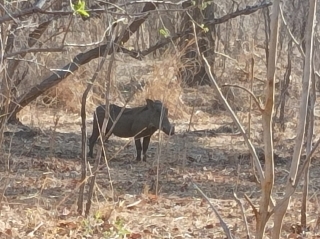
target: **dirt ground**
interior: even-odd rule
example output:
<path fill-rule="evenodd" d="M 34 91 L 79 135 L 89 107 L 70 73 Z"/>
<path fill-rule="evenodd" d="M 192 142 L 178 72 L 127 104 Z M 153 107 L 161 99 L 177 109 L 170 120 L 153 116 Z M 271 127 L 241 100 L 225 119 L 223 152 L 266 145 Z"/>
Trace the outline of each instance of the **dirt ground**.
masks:
<path fill-rule="evenodd" d="M 225 111 L 205 112 L 197 108 L 190 132 L 186 133 L 189 126 L 189 119 L 185 118 L 174 121 L 177 133 L 170 137 L 156 133 L 152 138 L 149 149 L 147 162 L 136 163 L 134 143 L 132 139 L 121 139 L 112 136 L 107 144 L 108 158 L 108 165 L 99 171 L 93 199 L 93 205 L 90 216 L 86 218 L 77 214 L 77 202 L 79 182 L 81 173 L 81 131 L 79 115 L 38 107 L 31 107 L 21 119 L 27 127 L 9 127 L 5 134 L 5 152 L 3 156 L 10 165 L 10 171 L 6 172 L 3 163 L 0 171 L 2 193 L 0 230 L 1 238 L 221 238 L 225 238 L 221 225 L 207 202 L 191 184 L 190 179 L 205 193 L 237 238 L 246 238 L 245 224 L 240 208 L 234 199 L 234 193 L 241 199 L 250 231 L 254 234 L 255 220 L 252 209 L 244 198 L 244 193 L 258 206 L 261 189 L 253 180 L 248 150 L 241 136 L 226 130 L 232 128 L 231 119 Z M 281 198 L 288 173 L 294 138 L 283 137 L 279 134 L 275 134 L 275 162 L 276 184 L 273 195 L 274 199 Z M 319 161 L 317 153 L 311 168 L 308 213 L 308 223 L 310 227 L 307 238 L 320 237 L 318 224 L 319 170 Z M 301 183 L 291 202 L 286 216 L 282 234 L 285 239 L 292 231 L 292 226 L 299 221 L 299 208 L 301 204 Z M 261 150 L 261 127 L 258 114 L 253 116 L 253 141 L 257 147 L 263 166 L 263 154 Z M 90 135 L 92 124 L 92 117 L 88 115 L 88 130 Z M 267 228 L 267 236 L 272 226 L 272 217 Z M 238 117 L 244 119 L 245 115 L 238 111 Z M 293 131 L 293 126 L 286 133 Z"/>

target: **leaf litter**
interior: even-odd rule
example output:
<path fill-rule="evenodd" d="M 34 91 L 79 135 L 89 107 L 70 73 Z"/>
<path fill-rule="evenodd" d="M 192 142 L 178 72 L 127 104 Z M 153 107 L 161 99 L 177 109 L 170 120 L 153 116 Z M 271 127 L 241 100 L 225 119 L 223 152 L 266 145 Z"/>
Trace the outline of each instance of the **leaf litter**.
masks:
<path fill-rule="evenodd" d="M 89 218 L 77 215 L 77 201 L 79 181 L 81 169 L 80 163 L 81 141 L 80 128 L 78 124 L 78 116 L 69 117 L 70 124 L 58 124 L 56 132 L 52 131 L 53 126 L 48 122 L 47 126 L 42 126 L 42 130 L 31 138 L 12 135 L 5 136 L 5 145 L 10 148 L 10 156 L 6 152 L 10 165 L 10 172 L 5 172 L 2 166 L 0 186 L 2 192 L 0 230 L 0 238 L 164 238 L 225 238 L 222 228 L 209 206 L 188 182 L 187 178 L 192 178 L 215 206 L 235 235 L 240 238 L 246 238 L 241 212 L 232 196 L 235 191 L 243 204 L 251 232 L 255 232 L 255 220 L 250 206 L 242 199 L 245 193 L 258 206 L 260 193 L 259 188 L 249 177 L 251 170 L 246 148 L 240 136 L 221 136 L 213 137 L 198 134 L 185 136 L 181 133 L 174 137 L 168 138 L 163 136 L 161 143 L 161 154 L 157 155 L 157 134 L 152 138 L 148 161 L 134 164 L 134 144 L 132 139 L 120 139 L 112 136 L 108 143 L 107 156 L 111 156 L 119 149 L 119 154 L 108 162 L 109 169 L 105 168 L 98 173 L 92 211 Z M 319 184 L 320 172 L 316 167 L 312 167 L 310 185 L 312 193 L 308 207 L 308 218 L 314 236 L 319 235 L 318 208 L 316 191 Z M 301 184 L 292 200 L 285 219 L 283 235 L 297 236 L 292 231 L 291 226 L 298 221 L 301 194 Z M 223 113 L 215 114 L 215 121 L 220 124 L 208 123 L 209 116 L 207 112 L 206 123 L 204 117 L 194 118 L 197 130 L 219 128 L 222 122 L 228 123 L 229 119 Z M 274 198 L 281 196 L 282 188 L 278 186 L 286 176 L 286 164 L 276 167 L 277 177 Z M 287 157 L 294 142 L 288 138 L 285 144 L 279 144 L 277 153 L 282 157 Z M 178 132 L 184 132 L 188 127 L 188 122 L 184 119 L 176 121 Z M 157 160 L 159 156 L 159 194 L 155 195 L 155 186 L 157 174 Z M 256 131 L 252 141 L 257 142 L 262 132 Z M 43 110 L 43 123 L 51 112 Z M 267 232 L 268 237 L 273 221 L 269 221 Z M 259 121 L 253 118 L 253 125 Z M 111 176 L 112 188 L 107 169 Z M 122 146 L 129 142 L 128 147 Z M 318 160 L 313 163 L 318 166 Z"/>

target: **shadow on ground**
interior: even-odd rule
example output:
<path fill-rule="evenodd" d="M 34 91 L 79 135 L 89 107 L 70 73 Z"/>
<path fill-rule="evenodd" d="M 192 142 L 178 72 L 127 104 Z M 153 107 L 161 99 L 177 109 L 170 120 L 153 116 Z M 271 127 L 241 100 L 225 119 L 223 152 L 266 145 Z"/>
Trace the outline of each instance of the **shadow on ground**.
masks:
<path fill-rule="evenodd" d="M 226 137 L 225 142 L 228 142 L 227 136 L 219 136 L 210 134 L 202 135 L 191 133 L 187 134 L 178 134 L 170 138 L 163 137 L 160 153 L 158 151 L 158 134 L 154 135 L 149 147 L 147 162 L 135 162 L 135 151 L 133 139 L 121 139 L 114 137 L 109 138 L 107 156 L 112 159 L 108 162 L 109 172 L 106 166 L 100 170 L 97 177 L 97 184 L 100 190 L 96 190 L 96 195 L 99 200 L 111 199 L 112 189 L 117 200 L 125 194 L 137 195 L 148 192 L 155 194 L 158 173 L 158 190 L 160 195 L 173 195 L 187 198 L 196 197 L 201 198 L 200 194 L 191 186 L 187 179 L 192 178 L 209 198 L 224 199 L 232 199 L 235 191 L 241 198 L 245 192 L 249 197 L 255 198 L 260 195 L 259 187 L 252 179 L 250 161 L 245 145 L 238 147 L 238 150 L 231 150 L 225 145 L 215 146 L 215 140 L 225 141 L 220 137 Z M 49 207 L 61 201 L 72 204 L 76 202 L 78 191 L 76 187 L 80 179 L 81 165 L 80 159 L 81 147 L 81 134 L 48 131 L 42 131 L 34 129 L 27 132 L 5 133 L 5 140 L 6 157 L 10 155 L 10 178 L 5 191 L 5 196 L 18 202 L 34 201 L 41 202 Z M 280 171 L 278 175 L 283 173 L 283 177 L 276 177 L 283 183 L 286 179 L 286 171 Z M 288 160 L 282 159 L 278 167 L 283 167 Z M 42 200 L 33 197 L 29 195 L 39 195 Z M 112 188 L 110 184 L 109 173 L 112 180 Z M 157 162 L 159 162 L 159 170 L 157 171 Z M 5 171 L 3 166 L 1 172 Z"/>

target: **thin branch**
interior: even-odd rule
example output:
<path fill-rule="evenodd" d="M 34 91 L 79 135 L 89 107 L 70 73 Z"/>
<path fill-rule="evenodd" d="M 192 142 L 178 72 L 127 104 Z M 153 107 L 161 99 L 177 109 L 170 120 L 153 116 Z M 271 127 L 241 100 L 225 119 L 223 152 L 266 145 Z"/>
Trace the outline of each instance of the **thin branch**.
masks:
<path fill-rule="evenodd" d="M 250 234 L 247 220 L 245 215 L 245 211 L 243 205 L 241 201 L 237 196 L 236 193 L 233 193 L 233 196 L 235 200 L 239 206 L 240 207 L 243 218 L 245 225 L 247 237 L 247 239 L 250 239 L 251 238 Z"/>
<path fill-rule="evenodd" d="M 215 19 L 204 22 L 204 25 L 219 24 L 223 23 L 227 21 L 240 15 L 249 15 L 255 12 L 260 9 L 271 6 L 272 4 L 271 2 L 267 2 L 265 3 L 259 4 L 252 6 L 246 6 L 246 8 L 239 10 L 236 11 L 226 15 L 218 19 Z"/>
<path fill-rule="evenodd" d="M 5 7 L 5 6 L 0 3 L 1 8 L 5 11 L 8 15 L 7 15 L 9 20 L 12 19 L 17 25 L 18 23 L 12 16 L 10 12 L 8 12 L 8 11 Z"/>
<path fill-rule="evenodd" d="M 5 22 L 8 21 L 12 20 L 16 22 L 16 18 L 21 18 L 19 17 L 35 14 L 37 13 L 62 16 L 71 15 L 75 13 L 72 11 L 46 11 L 41 9 L 36 6 L 30 8 L 29 8 L 28 8 L 16 13 L 9 14 L 2 17 L 0 17 L 0 24 Z M 103 9 L 92 9 L 91 12 L 95 12 L 102 13 L 106 11 Z"/>
<path fill-rule="evenodd" d="M 228 239 L 232 239 L 235 237 L 233 237 L 229 228 L 222 218 L 219 213 L 214 206 L 210 201 L 209 199 L 196 184 L 192 180 L 191 182 L 193 186 L 207 201 L 214 212 L 220 223 Z"/>
<path fill-rule="evenodd" d="M 109 26 L 104 32 L 101 37 L 101 39 L 95 42 L 80 44 L 68 43 L 64 44 L 67 46 L 80 47 L 86 47 L 91 46 L 98 45 L 103 42 L 104 42 L 107 35 L 108 31 L 110 31 L 111 27 Z M 121 18 L 116 20 L 112 23 L 115 25 L 121 22 L 122 22 L 123 24 L 126 19 L 125 18 Z M 120 46 L 122 45 L 118 46 L 118 47 L 122 47 Z"/>
<path fill-rule="evenodd" d="M 251 201 L 249 197 L 245 194 L 244 193 L 244 197 L 247 201 L 251 207 L 254 213 L 256 219 L 257 217 L 258 219 L 259 212 L 258 211 Z"/>
<path fill-rule="evenodd" d="M 31 7 L 17 13 L 11 13 L 13 14 L 7 13 L 9 14 L 2 17 L 0 17 L 0 24 L 4 22 L 12 20 L 16 22 L 16 18 L 21 18 L 19 17 L 35 14 L 39 14 L 37 13 L 49 15 L 64 16 L 73 15 L 74 13 L 74 11 L 49 11 L 43 10 L 39 8 L 35 7 Z M 104 13 L 108 10 L 104 9 L 100 9 L 92 9 L 86 10 L 90 13 Z M 135 14 L 130 14 L 131 17 L 145 17 L 146 13 L 137 13 Z M 121 15 L 121 16 L 125 15 L 129 15 L 125 13 L 107 12 L 117 15 Z M 149 2 L 151 1 L 146 1 Z"/>
<path fill-rule="evenodd" d="M 298 171 L 294 184 L 288 185 L 288 187 L 290 187 L 288 191 L 289 191 L 281 201 L 270 211 L 270 215 L 271 215 L 278 209 L 292 196 L 295 191 L 302 176 L 304 171 L 305 171 L 312 158 L 313 155 L 320 144 L 320 138 L 319 138 L 312 149 L 310 153 L 308 154 L 300 171 Z"/>
<path fill-rule="evenodd" d="M 262 183 L 264 179 L 265 181 L 265 176 L 260 162 L 254 147 L 245 130 L 241 124 L 238 118 L 228 103 L 224 96 L 220 90 L 219 86 L 213 76 L 211 71 L 210 66 L 206 58 L 202 55 L 202 56 L 204 63 L 206 72 L 216 91 L 219 94 L 220 98 L 230 114 L 231 114 L 231 117 L 238 127 L 244 139 L 253 158 L 259 175 L 259 179 Z"/>
<path fill-rule="evenodd" d="M 291 38 L 296 45 L 299 51 L 304 58 L 305 56 L 305 54 L 301 46 L 297 40 L 296 40 L 291 31 L 289 28 L 289 27 L 284 17 L 283 12 L 281 5 L 279 6 L 280 8 L 280 14 L 283 22 Z"/>
<path fill-rule="evenodd" d="M 252 93 L 254 92 L 252 92 L 246 88 L 238 85 L 232 84 L 225 84 L 221 86 L 221 88 L 224 87 L 232 87 L 239 88 L 245 91 L 250 95 L 251 95 L 251 96 L 257 105 L 257 106 L 259 109 L 261 113 L 265 110 L 261 107 L 261 106 L 258 100 L 254 94 Z"/>
<path fill-rule="evenodd" d="M 230 60 L 237 64 L 237 69 L 244 73 L 244 74 L 249 75 L 249 72 L 248 72 L 240 66 L 240 63 L 235 59 L 226 54 L 219 52 L 215 51 L 215 54 L 225 57 L 225 58 Z M 265 83 L 266 81 L 255 76 L 254 77 L 253 79 Z M 254 56 L 259 57 L 257 54 L 254 54 Z"/>
<path fill-rule="evenodd" d="M 67 50 L 62 46 L 63 47 L 53 48 L 33 48 L 25 49 L 15 52 L 6 54 L 2 57 L 0 57 L 0 61 L 1 61 L 10 57 L 22 54 L 33 52 L 62 52 Z"/>
<path fill-rule="evenodd" d="M 14 20 L 20 17 L 37 13 L 62 16 L 71 15 L 75 13 L 72 11 L 49 11 L 43 10 L 35 6 L 16 13 L 7 14 L 6 16 L 0 17 L 0 24 L 7 21 Z M 271 6 L 273 4 L 270 2 L 266 3 L 259 4 L 252 6 L 248 6 L 244 9 L 238 10 L 230 14 L 228 14 L 221 18 L 212 20 L 205 22 L 205 25 L 220 24 L 225 22 L 240 15 L 248 15 L 260 9 Z M 165 1 L 135 1 L 131 3 L 143 3 L 164 4 L 179 5 L 187 1 L 185 0 L 176 3 Z M 115 9 L 115 6 L 106 9 L 102 8 L 94 9 L 88 9 L 87 11 L 91 13 L 104 13 L 113 9 Z M 144 17 L 145 13 L 141 13 L 137 14 L 131 15 L 136 17 L 139 16 Z M 127 3 L 123 5 L 129 5 Z M 112 14 L 117 14 L 115 13 L 112 12 Z M 180 11 L 179 9 L 176 11 Z"/>
<path fill-rule="evenodd" d="M 65 35 L 63 37 L 62 41 L 62 45 L 66 44 L 65 43 L 65 40 L 70 28 L 71 24 L 73 20 L 73 16 L 71 15 L 69 23 L 67 27 Z"/>

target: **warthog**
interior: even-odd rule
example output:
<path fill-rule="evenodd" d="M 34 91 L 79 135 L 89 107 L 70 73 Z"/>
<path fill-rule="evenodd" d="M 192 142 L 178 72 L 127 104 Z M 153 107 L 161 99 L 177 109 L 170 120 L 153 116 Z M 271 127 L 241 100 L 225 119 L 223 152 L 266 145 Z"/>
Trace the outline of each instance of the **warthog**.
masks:
<path fill-rule="evenodd" d="M 134 137 L 137 154 L 136 160 L 141 161 L 141 151 L 143 151 L 143 161 L 146 161 L 146 154 L 151 137 L 159 128 L 168 135 L 173 135 L 175 130 L 168 120 L 168 109 L 164 107 L 161 101 L 153 101 L 149 99 L 146 99 L 147 105 L 133 108 L 125 108 L 122 114 L 112 130 L 113 135 L 124 138 Z M 103 105 L 97 107 L 94 114 L 93 129 L 92 135 L 89 139 L 89 156 L 93 158 L 93 148 L 96 141 L 99 137 L 105 115 L 105 106 Z M 121 111 L 122 107 L 112 104 L 110 106 L 110 118 L 109 118 L 105 134 L 110 130 L 114 122 Z M 143 148 L 141 144 L 141 138 L 143 138 Z M 161 118 L 162 119 L 161 126 L 160 124 Z"/>

